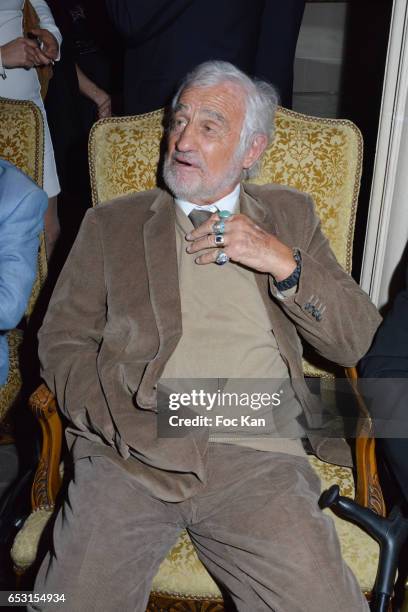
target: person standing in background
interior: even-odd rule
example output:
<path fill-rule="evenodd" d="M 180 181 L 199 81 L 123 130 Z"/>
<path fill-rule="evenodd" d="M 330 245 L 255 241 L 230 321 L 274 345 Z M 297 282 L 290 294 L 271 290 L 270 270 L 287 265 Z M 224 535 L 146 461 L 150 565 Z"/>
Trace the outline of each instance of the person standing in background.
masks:
<path fill-rule="evenodd" d="M 279 92 L 281 105 L 287 108 L 292 108 L 295 51 L 305 6 L 305 0 L 265 0 L 263 9 L 255 63 L 254 76 L 272 83 Z"/>
<path fill-rule="evenodd" d="M 124 92 L 124 114 L 138 114 L 152 111 L 168 104 L 180 79 L 197 64 L 211 59 L 229 61 L 251 76 L 258 76 L 274 85 L 284 106 L 292 107 L 293 66 L 298 34 L 304 10 L 305 0 L 288 0 L 284 2 L 277 0 L 229 0 L 152 0 L 141 2 L 130 0 L 105 0 L 110 17 L 125 41 Z"/>
<path fill-rule="evenodd" d="M 51 256 L 60 232 L 57 210 L 57 196 L 60 191 L 60 187 L 55 162 L 54 153 L 45 110 L 40 90 L 40 85 L 35 66 L 47 65 L 59 59 L 59 51 L 62 39 L 60 32 L 55 23 L 47 3 L 43 0 L 30 0 L 39 18 L 40 28 L 31 32 L 38 40 L 32 40 L 24 37 L 22 21 L 25 0 L 2 0 L 0 6 L 0 96 L 13 99 L 32 101 L 39 107 L 42 113 L 44 122 L 44 189 L 48 196 L 48 207 L 45 219 L 45 230 L 47 253 L 47 258 Z"/>
<path fill-rule="evenodd" d="M 62 230 L 55 271 L 58 272 L 74 240 L 84 214 L 91 203 L 90 184 L 88 166 L 87 145 L 90 130 L 95 120 L 111 116 L 111 98 L 108 92 L 110 87 L 110 70 L 109 57 L 104 53 L 94 35 L 93 20 L 95 16 L 94 7 L 88 12 L 88 3 L 83 0 L 48 0 L 54 18 L 63 36 L 60 62 L 54 69 L 54 75 L 50 82 L 45 103 L 61 186 L 61 193 L 59 197 L 59 214 Z"/>

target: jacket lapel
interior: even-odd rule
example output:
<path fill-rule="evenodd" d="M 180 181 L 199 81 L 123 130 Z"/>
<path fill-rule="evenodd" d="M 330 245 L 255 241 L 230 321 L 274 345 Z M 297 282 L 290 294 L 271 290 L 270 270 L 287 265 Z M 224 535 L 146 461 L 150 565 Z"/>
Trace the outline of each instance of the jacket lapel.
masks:
<path fill-rule="evenodd" d="M 269 286 L 270 278 L 267 273 L 254 272 L 256 281 L 267 311 L 271 324 L 271 328 L 275 336 L 281 356 L 290 370 L 297 354 L 297 337 L 296 330 L 275 300 L 271 297 Z M 273 216 L 273 207 L 259 200 L 243 189 L 241 189 L 240 210 L 266 231 L 269 233 L 279 237 L 279 228 Z"/>
<path fill-rule="evenodd" d="M 268 232 L 277 235 L 277 228 L 275 223 L 273 220 L 271 212 L 265 204 L 252 196 L 245 189 L 244 185 L 241 186 L 240 203 L 240 212 L 248 216 L 253 221 L 263 229 Z M 265 273 L 254 272 L 258 287 L 264 300 L 268 312 L 272 323 L 273 321 L 273 308 L 271 308 L 271 300 L 269 297 L 269 275 Z"/>
<path fill-rule="evenodd" d="M 271 207 L 269 207 L 263 202 L 254 197 L 246 186 L 242 184 L 240 194 L 240 212 L 246 215 L 266 231 L 273 234 L 277 235 L 277 227 L 273 217 L 273 212 Z"/>
<path fill-rule="evenodd" d="M 159 348 L 155 357 L 148 365 L 137 393 L 136 399 L 139 406 L 146 409 L 156 409 L 156 396 L 154 388 L 160 368 L 167 360 L 176 346 L 181 336 L 182 331 L 181 308 L 179 288 L 175 227 L 175 214 L 173 198 L 166 191 L 161 191 L 151 207 L 152 216 L 144 225 L 143 231 L 146 263 L 151 302 L 159 334 Z"/>

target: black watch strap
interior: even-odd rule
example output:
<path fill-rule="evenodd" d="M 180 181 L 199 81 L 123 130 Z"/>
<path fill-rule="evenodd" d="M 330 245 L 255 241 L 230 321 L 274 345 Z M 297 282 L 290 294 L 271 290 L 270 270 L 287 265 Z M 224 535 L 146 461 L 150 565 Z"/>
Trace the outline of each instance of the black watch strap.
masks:
<path fill-rule="evenodd" d="M 298 284 L 300 278 L 301 272 L 302 261 L 300 252 L 298 248 L 293 248 L 293 256 L 297 264 L 295 269 L 291 275 L 281 281 L 275 281 L 275 286 L 278 291 L 284 291 L 290 289 L 294 287 Z"/>

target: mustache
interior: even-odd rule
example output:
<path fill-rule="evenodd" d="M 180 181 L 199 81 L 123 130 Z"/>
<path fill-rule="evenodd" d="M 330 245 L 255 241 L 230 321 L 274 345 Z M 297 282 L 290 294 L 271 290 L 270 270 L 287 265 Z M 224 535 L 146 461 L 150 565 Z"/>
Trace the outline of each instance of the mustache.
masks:
<path fill-rule="evenodd" d="M 193 166 L 198 168 L 202 168 L 202 165 L 199 159 L 194 155 L 187 153 L 172 152 L 174 153 L 171 156 L 171 162 L 173 163 L 175 162 L 182 163 Z"/>

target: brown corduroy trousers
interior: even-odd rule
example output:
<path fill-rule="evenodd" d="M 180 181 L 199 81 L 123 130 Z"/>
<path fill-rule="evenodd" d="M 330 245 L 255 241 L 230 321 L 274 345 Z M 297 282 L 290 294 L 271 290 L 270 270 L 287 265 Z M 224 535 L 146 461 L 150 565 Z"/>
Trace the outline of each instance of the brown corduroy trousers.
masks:
<path fill-rule="evenodd" d="M 75 465 L 75 476 L 69 486 L 67 498 L 55 521 L 53 551 L 46 556 L 38 574 L 34 589 L 36 593 L 65 593 L 65 604 L 33 604 L 28 610 L 64 610 L 68 612 L 145 612 L 152 580 L 161 562 L 177 539 L 180 530 L 187 528 L 200 559 L 216 579 L 230 594 L 239 612 L 273 611 L 278 612 L 367 612 L 368 606 L 352 573 L 342 559 L 333 521 L 318 508 L 320 483 L 306 458 L 279 453 L 265 452 L 227 444 L 209 443 L 208 479 L 199 492 L 190 499 L 177 503 L 158 500 L 129 473 L 108 458 L 99 456 L 79 459 Z"/>

